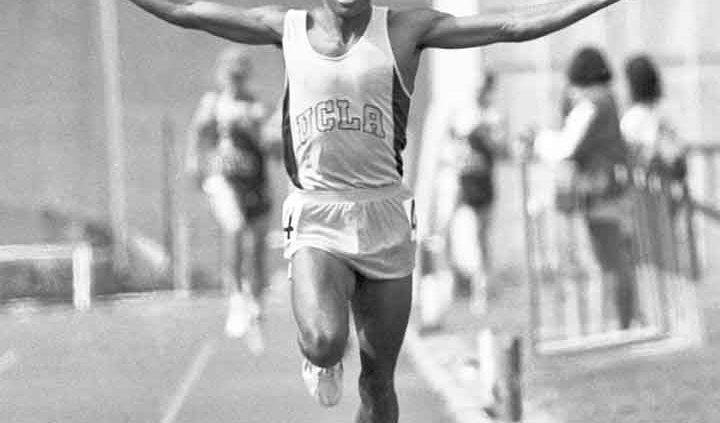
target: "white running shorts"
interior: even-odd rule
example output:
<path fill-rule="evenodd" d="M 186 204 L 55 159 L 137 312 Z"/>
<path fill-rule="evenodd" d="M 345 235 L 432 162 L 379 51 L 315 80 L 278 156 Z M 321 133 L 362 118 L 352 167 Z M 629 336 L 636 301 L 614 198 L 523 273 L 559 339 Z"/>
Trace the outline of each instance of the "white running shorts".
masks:
<path fill-rule="evenodd" d="M 354 270 L 366 277 L 374 279 L 395 279 L 405 277 L 412 273 L 415 261 L 415 236 L 416 224 L 414 199 L 410 190 L 401 185 L 372 189 L 356 189 L 344 191 L 317 191 L 297 190 L 291 193 L 283 204 L 283 227 L 285 234 L 285 258 L 290 259 L 300 248 L 309 247 L 319 249 L 334 255 L 345 262 Z"/>

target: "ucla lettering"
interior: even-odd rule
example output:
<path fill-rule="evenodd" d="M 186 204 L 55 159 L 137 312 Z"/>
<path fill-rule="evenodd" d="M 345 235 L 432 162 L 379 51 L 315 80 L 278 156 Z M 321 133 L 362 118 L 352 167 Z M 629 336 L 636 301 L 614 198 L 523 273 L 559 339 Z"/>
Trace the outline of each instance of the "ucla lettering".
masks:
<path fill-rule="evenodd" d="M 342 130 L 348 130 L 359 131 L 361 127 L 361 122 L 359 117 L 350 117 L 349 108 L 350 110 L 350 102 L 347 100 L 336 100 L 338 108 L 338 113 L 340 118 L 338 127 Z"/>
<path fill-rule="evenodd" d="M 336 119 L 332 117 L 335 111 L 335 106 L 333 100 L 329 100 L 322 102 L 318 103 L 315 108 L 317 117 L 316 122 L 316 127 L 319 132 L 327 132 L 335 129 Z"/>
<path fill-rule="evenodd" d="M 299 137 L 302 143 L 309 141 L 315 132 L 324 133 L 336 130 L 345 131 L 360 131 L 381 139 L 387 135 L 384 126 L 385 119 L 381 109 L 371 104 L 363 104 L 362 115 L 352 115 L 350 101 L 343 99 L 321 101 L 306 109 L 295 118 Z"/>
<path fill-rule="evenodd" d="M 370 105 L 366 104 L 363 110 L 363 122 L 364 120 L 363 129 L 364 132 L 375 136 L 379 138 L 385 138 L 385 132 L 383 126 L 383 118 L 382 111 L 375 106 Z"/>
<path fill-rule="evenodd" d="M 309 138 L 312 132 L 313 109 L 309 108 L 304 110 L 300 115 L 296 117 L 296 122 L 302 143 L 309 141 Z"/>

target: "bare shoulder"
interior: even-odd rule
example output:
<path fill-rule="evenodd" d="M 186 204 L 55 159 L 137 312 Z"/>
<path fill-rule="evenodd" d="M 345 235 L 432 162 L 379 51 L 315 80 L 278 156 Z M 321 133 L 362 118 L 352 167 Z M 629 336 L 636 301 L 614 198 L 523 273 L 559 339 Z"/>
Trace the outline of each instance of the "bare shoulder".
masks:
<path fill-rule="evenodd" d="M 222 38 L 245 44 L 277 44 L 281 40 L 287 8 L 282 6 L 262 6 L 250 8 L 210 1 L 187 2 L 183 4 L 173 3 L 157 0 L 132 0 L 148 11 L 169 22 L 185 28 L 202 30 Z M 174 4 L 174 9 L 155 9 L 161 5 L 167 4 Z"/>
<path fill-rule="evenodd" d="M 402 34 L 403 38 L 407 38 L 407 41 L 414 40 L 416 45 L 422 39 L 423 35 L 430 31 L 437 22 L 449 16 L 448 14 L 439 11 L 428 7 L 414 7 L 416 8 L 396 9 L 389 10 L 388 22 L 389 30 L 397 34 Z"/>
<path fill-rule="evenodd" d="M 395 9 L 391 8 L 389 11 L 389 19 L 394 22 L 403 26 L 430 25 L 438 19 L 440 19 L 451 15 L 429 7 L 413 7 L 411 8 L 399 8 Z"/>
<path fill-rule="evenodd" d="M 280 33 L 282 33 L 285 17 L 287 13 L 291 8 L 283 5 L 268 5 L 266 6 L 260 6 L 249 10 L 249 13 L 268 26 Z"/>
<path fill-rule="evenodd" d="M 390 9 L 388 16 L 388 31 L 391 45 L 397 63 L 403 78 L 408 87 L 413 86 L 422 51 L 425 47 L 423 40 L 438 20 L 443 18 L 447 15 L 431 8 L 418 7 L 406 9 Z"/>

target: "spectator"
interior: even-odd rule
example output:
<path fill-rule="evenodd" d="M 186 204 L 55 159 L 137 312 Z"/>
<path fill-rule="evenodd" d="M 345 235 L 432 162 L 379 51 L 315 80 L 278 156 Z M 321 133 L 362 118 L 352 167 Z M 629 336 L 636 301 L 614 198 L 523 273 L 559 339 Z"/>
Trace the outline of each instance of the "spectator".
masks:
<path fill-rule="evenodd" d="M 651 59 L 645 55 L 638 55 L 628 60 L 625 67 L 625 71 L 630 93 L 631 105 L 625 113 L 621 122 L 622 133 L 632 149 L 637 162 L 665 178 L 672 180 L 684 180 L 686 173 L 685 150 L 677 136 L 676 131 L 663 111 L 661 105 L 663 93 L 662 80 L 658 69 Z"/>
<path fill-rule="evenodd" d="M 674 273 L 680 270 L 680 262 L 667 259 L 673 256 L 674 249 L 667 244 L 668 233 L 673 234 L 673 239 L 682 233 L 682 225 L 678 225 L 677 214 L 681 209 L 682 202 L 674 195 L 667 195 L 687 192 L 684 186 L 687 172 L 686 159 L 686 149 L 662 107 L 663 88 L 660 72 L 651 59 L 645 55 L 637 55 L 627 61 L 625 69 L 630 95 L 631 103 L 621 122 L 621 128 L 624 136 L 631 146 L 636 164 L 644 168 L 654 177 L 659 176 L 663 190 L 646 192 L 643 199 L 656 217 L 648 220 L 651 249 L 642 253 L 642 260 L 648 260 L 658 269 Z M 667 207 L 668 215 L 659 211 Z"/>
<path fill-rule="evenodd" d="M 613 295 L 620 329 L 628 329 L 634 317 L 636 307 L 635 280 L 632 264 L 632 247 L 629 221 L 628 198 L 622 178 L 618 178 L 627 168 L 629 149 L 621 133 L 616 102 L 611 90 L 612 72 L 602 52 L 595 48 L 587 47 L 580 50 L 571 61 L 567 71 L 569 110 L 562 130 L 557 133 L 545 131 L 539 135 L 536 141 L 536 150 L 539 155 L 549 159 L 566 160 L 570 170 L 567 182 L 558 184 L 557 205 L 563 212 L 583 212 L 596 259 L 602 270 L 605 290 Z"/>

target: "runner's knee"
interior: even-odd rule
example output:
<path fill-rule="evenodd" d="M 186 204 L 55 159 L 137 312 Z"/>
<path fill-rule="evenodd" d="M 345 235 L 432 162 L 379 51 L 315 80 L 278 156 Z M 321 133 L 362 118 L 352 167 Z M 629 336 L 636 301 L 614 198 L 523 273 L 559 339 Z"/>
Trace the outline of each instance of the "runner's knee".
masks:
<path fill-rule="evenodd" d="M 323 367 L 329 367 L 339 362 L 343 357 L 347 340 L 347 332 L 340 330 L 304 330 L 300 336 L 300 345 L 304 354 L 313 364 Z"/>

